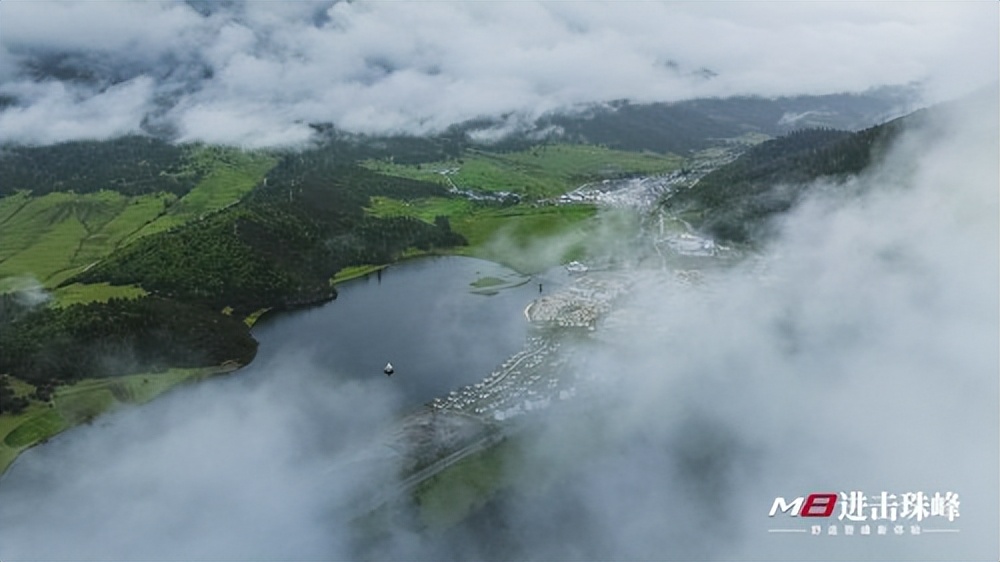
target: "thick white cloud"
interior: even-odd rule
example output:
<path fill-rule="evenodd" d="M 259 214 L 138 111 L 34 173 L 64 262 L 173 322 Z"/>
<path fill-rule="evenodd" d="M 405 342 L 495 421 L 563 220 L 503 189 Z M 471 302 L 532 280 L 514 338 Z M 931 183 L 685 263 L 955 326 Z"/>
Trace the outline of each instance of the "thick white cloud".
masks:
<path fill-rule="evenodd" d="M 106 139 L 140 131 L 140 127 L 143 117 L 150 108 L 150 99 L 154 93 L 155 87 L 152 78 L 141 76 L 129 81 L 112 86 L 100 92 L 95 92 L 91 89 L 60 82 L 44 82 L 38 83 L 20 82 L 7 89 L 6 93 L 30 98 L 34 102 L 28 105 L 10 108 L 0 113 L 0 128 L 8 140 L 15 139 L 42 144 L 53 143 L 68 139 Z"/>
<path fill-rule="evenodd" d="M 997 7 L 996 3 L 909 2 L 887 3 L 707 3 L 450 3 L 290 3 L 256 2 L 231 6 L 207 4 L 212 13 L 205 15 L 182 3 L 46 2 L 0 3 L 0 93 L 17 94 L 38 77 L 26 72 L 43 57 L 70 56 L 65 65 L 92 73 L 92 96 L 101 96 L 106 83 L 146 75 L 155 79 L 144 103 L 176 126 L 181 138 L 255 145 L 295 143 L 309 134 L 309 122 L 331 122 L 357 132 L 429 132 L 466 119 L 515 112 L 531 116 L 575 104 L 627 98 L 639 101 L 670 101 L 693 97 L 739 94 L 784 95 L 862 90 L 877 85 L 924 81 L 933 100 L 954 96 L 997 78 Z M 28 127 L 1 131 L 3 141 L 50 142 L 54 138 L 102 137 L 102 132 L 54 128 L 40 116 Z M 57 111 L 70 116 L 87 101 L 66 99 Z M 52 103 L 19 95 L 19 106 Z"/>

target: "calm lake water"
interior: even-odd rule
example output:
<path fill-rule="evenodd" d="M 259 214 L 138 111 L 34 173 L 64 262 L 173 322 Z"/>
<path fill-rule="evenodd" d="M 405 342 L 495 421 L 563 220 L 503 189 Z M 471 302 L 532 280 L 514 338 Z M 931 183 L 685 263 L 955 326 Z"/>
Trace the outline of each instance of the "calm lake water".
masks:
<path fill-rule="evenodd" d="M 253 332 L 260 343 L 256 360 L 241 377 L 266 369 L 274 357 L 291 355 L 328 369 L 331 376 L 364 379 L 379 378 L 403 391 L 409 406 L 417 406 L 458 387 L 481 380 L 509 356 L 522 349 L 529 327 L 522 311 L 539 295 L 538 282 L 553 289 L 565 279 L 556 270 L 543 278 L 526 278 L 494 263 L 470 258 L 451 256 L 419 259 L 392 266 L 377 274 L 338 285 L 339 298 L 321 306 L 266 317 Z M 506 281 L 508 286 L 490 295 L 481 293 L 471 284 L 486 278 Z M 391 362 L 396 371 L 390 378 L 382 372 L 387 362 Z"/>

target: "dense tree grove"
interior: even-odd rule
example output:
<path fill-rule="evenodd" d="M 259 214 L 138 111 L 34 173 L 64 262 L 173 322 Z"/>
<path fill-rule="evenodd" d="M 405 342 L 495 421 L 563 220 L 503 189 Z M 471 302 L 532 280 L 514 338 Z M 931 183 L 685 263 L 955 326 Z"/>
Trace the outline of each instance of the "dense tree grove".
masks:
<path fill-rule="evenodd" d="M 265 181 L 241 203 L 206 218 L 163 233 L 146 237 L 115 253 L 99 265 L 68 281 L 138 284 L 155 294 L 220 309 L 229 305 L 242 314 L 263 307 L 281 307 L 328 298 L 334 294 L 328 282 L 333 273 L 346 266 L 389 262 L 410 246 L 426 250 L 465 244 L 464 238 L 451 231 L 447 220 L 430 224 L 408 217 L 377 218 L 364 215 L 363 208 L 374 194 L 405 200 L 431 196 L 449 196 L 445 188 L 437 184 L 380 175 L 353 165 L 343 165 L 323 150 L 287 155 L 267 176 Z"/>
<path fill-rule="evenodd" d="M 0 375 L 0 414 L 16 414 L 22 411 L 29 405 L 29 401 L 26 397 L 16 395 L 10 384 L 9 376 L 5 375 Z"/>
<path fill-rule="evenodd" d="M 131 195 L 161 192 L 170 192 L 180 196 L 191 190 L 200 178 L 199 173 L 187 162 L 185 149 L 151 137 L 133 135 L 106 141 L 76 141 L 41 147 L 9 146 L 0 147 L 0 196 L 8 195 L 18 190 L 29 190 L 38 195 L 60 191 L 72 191 L 86 193 L 108 189 Z"/>
<path fill-rule="evenodd" d="M 328 124 L 316 124 L 312 125 L 321 143 L 321 150 L 315 151 L 313 155 L 320 154 L 325 159 L 343 164 L 352 164 L 362 160 L 391 158 L 395 162 L 401 164 L 418 164 L 459 158 L 465 148 L 472 144 L 467 135 L 471 123 L 453 126 L 440 134 L 423 136 L 401 135 L 376 137 L 340 131 Z"/>
<path fill-rule="evenodd" d="M 675 211 L 697 211 L 696 225 L 722 240 L 745 242 L 757 237 L 766 226 L 767 220 L 776 213 L 786 211 L 798 201 L 813 180 L 822 177 L 841 178 L 861 172 L 873 162 L 907 122 L 920 118 L 920 113 L 910 117 L 893 121 L 855 133 L 826 129 L 800 130 L 753 147 L 736 160 L 709 173 L 689 189 L 670 194 L 663 203 Z"/>
<path fill-rule="evenodd" d="M 72 382 L 83 378 L 122 375 L 142 371 L 154 371 L 171 367 L 191 367 L 217 365 L 230 360 L 245 364 L 255 356 L 257 343 L 250 335 L 248 327 L 238 319 L 190 305 L 155 297 L 137 299 L 112 299 L 106 303 L 95 302 L 62 308 L 40 307 L 25 315 L 0 319 L 0 373 L 11 373 L 32 384 L 43 386 L 52 382 Z"/>

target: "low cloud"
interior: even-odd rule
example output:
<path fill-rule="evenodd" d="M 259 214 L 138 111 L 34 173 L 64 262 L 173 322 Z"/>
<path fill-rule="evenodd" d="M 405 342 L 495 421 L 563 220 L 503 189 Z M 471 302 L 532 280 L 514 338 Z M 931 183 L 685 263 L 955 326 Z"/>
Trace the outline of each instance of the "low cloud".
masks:
<path fill-rule="evenodd" d="M 362 500 L 381 491 L 379 484 L 391 481 L 392 464 L 350 463 L 355 451 L 366 447 L 378 451 L 378 445 L 368 441 L 390 419 L 398 398 L 390 392 L 376 392 L 360 383 L 335 384 L 327 377 L 315 376 L 320 368 L 288 357 L 265 367 L 275 377 L 219 380 L 178 390 L 146 407 L 118 412 L 56 438 L 55 445 L 23 458 L 24 464 L 2 479 L 3 501 L 0 507 L 0 555 L 6 560 L 69 559 L 279 559 L 290 558 L 327 559 L 350 549 L 352 538 L 343 532 Z M 41 481 L 52 493 L 39 494 Z"/>
<path fill-rule="evenodd" d="M 687 3 L 469 3 L 248 3 L 114 3 L 5 2 L 0 7 L 0 92 L 14 101 L 0 113 L 0 140 L 44 144 L 66 139 L 101 138 L 148 129 L 171 132 L 175 138 L 252 146 L 295 145 L 312 134 L 308 123 L 327 122 L 354 133 L 427 133 L 473 118 L 518 115 L 523 121 L 576 105 L 626 98 L 642 102 L 747 94 L 770 96 L 858 91 L 885 84 L 923 83 L 929 102 L 961 94 L 995 77 L 995 3 L 698 5 Z"/>

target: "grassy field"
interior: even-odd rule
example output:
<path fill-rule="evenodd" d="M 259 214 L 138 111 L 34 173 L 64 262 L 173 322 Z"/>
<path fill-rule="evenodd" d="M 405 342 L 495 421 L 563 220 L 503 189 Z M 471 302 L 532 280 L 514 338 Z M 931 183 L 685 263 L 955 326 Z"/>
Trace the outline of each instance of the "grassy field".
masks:
<path fill-rule="evenodd" d="M 6 197 L 0 198 L 0 224 L 4 223 L 9 219 L 31 200 L 30 193 L 23 191 L 19 191 L 12 195 Z M 1 251 L 4 246 L 0 246 Z"/>
<path fill-rule="evenodd" d="M 244 323 L 249 327 L 253 327 L 260 318 L 266 313 L 272 309 L 270 308 L 262 308 L 253 312 L 244 318 Z"/>
<path fill-rule="evenodd" d="M 453 253 L 486 259 L 506 265 L 522 273 L 536 273 L 552 266 L 583 257 L 596 225 L 596 207 L 589 204 L 559 205 L 545 205 L 523 204 L 506 207 L 480 205 L 464 198 L 427 198 L 406 202 L 383 197 L 374 197 L 366 211 L 376 217 L 411 216 L 430 223 L 439 215 L 448 216 L 453 230 L 463 235 L 470 242 L 468 246 L 455 248 Z"/>
<path fill-rule="evenodd" d="M 193 164 L 206 171 L 205 176 L 193 189 L 168 207 L 156 220 L 131 235 L 125 242 L 129 243 L 140 237 L 172 228 L 201 217 L 207 213 L 224 208 L 237 202 L 264 178 L 265 174 L 276 164 L 277 160 L 274 156 L 263 153 L 245 152 L 237 150 L 218 147 L 194 147 L 192 156 Z"/>
<path fill-rule="evenodd" d="M 218 373 L 231 371 L 235 366 L 187 369 L 171 369 L 161 373 L 147 373 L 111 378 L 89 379 L 56 390 L 51 405 L 35 401 L 23 412 L 17 416 L 0 415 L 0 474 L 4 471 L 21 452 L 75 425 L 89 422 L 101 414 L 124 404 L 142 404 L 180 384 L 203 379 Z M 27 394 L 35 390 L 29 384 L 14 379 L 15 390 L 20 394 Z"/>
<path fill-rule="evenodd" d="M 370 206 L 365 210 L 372 215 L 381 217 L 398 216 L 412 216 L 432 224 L 435 217 L 441 215 L 452 217 L 467 215 L 476 211 L 477 207 L 473 202 L 463 198 L 449 198 L 435 197 L 419 199 L 411 201 L 402 201 L 381 196 L 371 197 Z"/>
<path fill-rule="evenodd" d="M 519 206 L 501 209 L 492 209 L 455 218 L 451 220 L 452 228 L 463 235 L 469 242 L 469 246 L 457 248 L 458 253 L 501 263 L 525 274 L 539 273 L 550 267 L 586 257 L 591 236 L 597 227 L 596 208 L 590 205 L 567 205 L 538 207 Z"/>
<path fill-rule="evenodd" d="M 112 298 L 138 298 L 148 293 L 140 287 L 132 285 L 116 286 L 105 283 L 85 284 L 75 283 L 53 290 L 54 305 L 61 307 L 69 306 L 73 304 L 92 302 L 106 302 Z"/>
<path fill-rule="evenodd" d="M 522 273 L 536 273 L 549 267 L 584 257 L 589 243 L 597 225 L 595 206 L 587 204 L 565 205 L 534 205 L 524 204 L 508 207 L 481 206 L 464 199 L 432 198 L 406 202 L 380 197 L 374 198 L 368 212 L 377 216 L 412 216 L 431 223 L 436 215 L 448 215 L 452 229 L 465 237 L 470 245 L 455 248 L 453 253 L 486 259 L 506 265 Z"/>
<path fill-rule="evenodd" d="M 680 156 L 618 151 L 597 146 L 557 144 L 539 146 L 530 150 L 506 153 L 497 153 L 473 150 L 467 151 L 460 160 L 416 165 L 399 165 L 383 161 L 370 161 L 363 163 L 366 167 L 383 173 L 451 185 L 449 181 L 459 188 L 486 191 L 507 191 L 517 193 L 533 199 L 557 196 L 589 181 L 639 174 L 665 173 L 678 168 L 683 160 Z"/>
<path fill-rule="evenodd" d="M 23 203 L 14 212 L 4 213 L 4 219 L 0 224 L 0 278 L 16 276 L 30 275 L 47 287 L 52 287 L 113 251 L 131 234 L 156 218 L 175 195 L 161 194 L 132 197 L 109 191 L 81 195 L 65 192 L 52 193 L 41 197 L 30 197 L 20 193 L 12 197 Z M 11 197 L 2 199 L 6 206 L 14 206 L 5 201 Z"/>
<path fill-rule="evenodd" d="M 449 216 L 452 229 L 466 237 L 470 246 L 455 249 L 455 253 L 496 261 L 524 273 L 536 273 L 549 267 L 588 256 L 588 250 L 600 242 L 601 221 L 593 205 L 537 205 L 525 203 L 510 207 L 484 206 L 464 198 L 430 198 L 406 202 L 383 197 L 374 197 L 367 211 L 376 216 L 411 216 L 429 222 L 439 215 Z M 367 161 L 365 165 L 378 172 L 482 191 L 511 191 L 527 196 L 529 200 L 557 196 L 590 181 L 625 175 L 663 173 L 677 169 L 684 160 L 678 156 L 618 151 L 596 146 L 557 144 L 511 153 L 492 153 L 484 151 L 469 151 L 459 160 L 418 165 L 398 165 L 382 161 Z"/>

